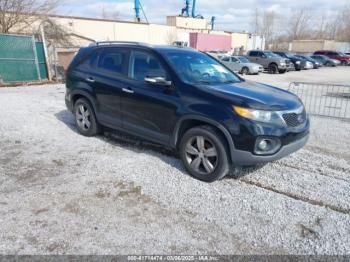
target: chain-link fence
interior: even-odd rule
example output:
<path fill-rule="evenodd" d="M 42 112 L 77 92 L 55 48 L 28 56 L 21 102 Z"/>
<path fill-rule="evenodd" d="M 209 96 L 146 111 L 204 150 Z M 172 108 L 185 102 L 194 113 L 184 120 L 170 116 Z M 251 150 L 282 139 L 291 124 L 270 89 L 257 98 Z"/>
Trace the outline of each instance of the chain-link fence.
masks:
<path fill-rule="evenodd" d="M 303 102 L 308 113 L 312 115 L 324 116 L 329 117 L 337 118 L 345 120 L 350 120 L 350 85 L 323 84 L 319 83 L 311 83 L 295 82 L 290 84 L 289 90 L 297 95 Z"/>
<path fill-rule="evenodd" d="M 4 82 L 31 81 L 45 79 L 47 76 L 45 58 L 43 55 L 43 47 L 41 42 L 36 43 L 33 36 L 16 35 L 0 34 L 0 76 Z"/>

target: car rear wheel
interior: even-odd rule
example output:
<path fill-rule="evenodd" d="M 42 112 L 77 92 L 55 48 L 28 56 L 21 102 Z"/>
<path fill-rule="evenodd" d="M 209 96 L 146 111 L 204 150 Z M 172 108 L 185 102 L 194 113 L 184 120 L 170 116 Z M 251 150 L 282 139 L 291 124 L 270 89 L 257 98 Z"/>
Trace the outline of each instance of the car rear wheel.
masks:
<path fill-rule="evenodd" d="M 196 127 L 189 130 L 185 133 L 181 140 L 180 147 L 180 157 L 186 169 L 192 177 L 205 182 L 213 182 L 226 176 L 229 171 L 229 163 L 227 150 L 225 141 L 215 129 L 209 126 L 203 126 L 199 127 Z"/>
<path fill-rule="evenodd" d="M 85 136 L 94 136 L 100 133 L 101 127 L 97 121 L 96 118 L 95 114 L 88 100 L 84 98 L 81 98 L 76 101 L 74 105 L 74 113 L 76 125 L 79 133 Z"/>
<path fill-rule="evenodd" d="M 278 66 L 275 64 L 270 64 L 268 68 L 269 69 L 269 73 L 276 74 L 280 71 L 278 71 Z"/>
<path fill-rule="evenodd" d="M 341 65 L 343 66 L 347 66 L 348 65 L 347 61 L 341 61 Z"/>

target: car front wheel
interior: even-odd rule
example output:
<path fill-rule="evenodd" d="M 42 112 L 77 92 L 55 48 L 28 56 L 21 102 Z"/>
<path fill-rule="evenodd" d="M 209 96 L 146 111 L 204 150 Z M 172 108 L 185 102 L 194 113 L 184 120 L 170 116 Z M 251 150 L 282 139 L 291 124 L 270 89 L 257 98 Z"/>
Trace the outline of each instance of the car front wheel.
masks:
<path fill-rule="evenodd" d="M 249 68 L 245 67 L 243 67 L 241 71 L 241 74 L 244 75 L 248 75 L 250 73 Z"/>
<path fill-rule="evenodd" d="M 199 127 L 196 127 L 189 130 L 185 133 L 181 140 L 180 147 L 180 157 L 186 169 L 192 177 L 205 182 L 213 182 L 226 176 L 229 171 L 229 160 L 227 150 L 226 142 L 216 130 L 209 126 L 203 126 Z"/>
<path fill-rule="evenodd" d="M 74 113 L 76 125 L 79 133 L 85 136 L 94 136 L 96 135 L 100 132 L 101 128 L 98 122 L 97 122 L 95 114 L 88 100 L 84 98 L 80 98 L 82 99 L 78 99 L 74 105 Z"/>

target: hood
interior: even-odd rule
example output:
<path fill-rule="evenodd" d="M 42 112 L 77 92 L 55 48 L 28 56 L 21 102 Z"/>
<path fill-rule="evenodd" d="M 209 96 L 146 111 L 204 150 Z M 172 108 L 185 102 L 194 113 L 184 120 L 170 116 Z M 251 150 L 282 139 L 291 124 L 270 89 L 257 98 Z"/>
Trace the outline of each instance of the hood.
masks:
<path fill-rule="evenodd" d="M 230 84 L 204 85 L 199 87 L 204 91 L 213 95 L 220 97 L 229 101 L 234 105 L 256 109 L 265 110 L 272 110 L 276 111 L 289 110 L 296 109 L 302 105 L 298 97 L 288 91 L 267 85 L 251 81 L 244 81 Z"/>

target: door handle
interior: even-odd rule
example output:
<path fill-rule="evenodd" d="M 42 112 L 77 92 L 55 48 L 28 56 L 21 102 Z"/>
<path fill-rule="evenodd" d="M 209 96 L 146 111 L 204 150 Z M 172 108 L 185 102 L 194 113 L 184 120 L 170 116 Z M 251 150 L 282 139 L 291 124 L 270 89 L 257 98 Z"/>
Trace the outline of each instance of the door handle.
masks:
<path fill-rule="evenodd" d="M 132 94 L 135 92 L 130 88 L 122 88 L 122 91 L 126 93 Z"/>
<path fill-rule="evenodd" d="M 91 83 L 94 83 L 95 81 L 93 77 L 90 77 L 86 78 L 86 82 L 87 81 Z"/>

